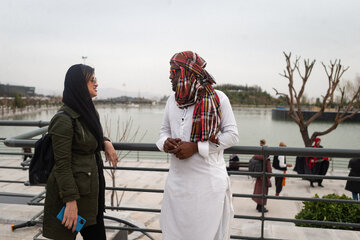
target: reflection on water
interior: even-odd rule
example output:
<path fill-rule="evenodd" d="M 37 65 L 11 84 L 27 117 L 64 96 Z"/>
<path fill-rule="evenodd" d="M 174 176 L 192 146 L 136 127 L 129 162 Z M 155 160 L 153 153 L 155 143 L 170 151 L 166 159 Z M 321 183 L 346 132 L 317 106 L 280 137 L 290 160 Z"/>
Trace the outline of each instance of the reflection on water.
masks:
<path fill-rule="evenodd" d="M 248 146 L 258 146 L 260 138 L 266 138 L 268 146 L 277 146 L 281 140 L 289 146 L 296 147 L 304 147 L 302 139 L 297 125 L 291 121 L 271 120 L 271 109 L 245 108 L 234 108 L 233 110 L 238 125 L 240 140 L 239 145 Z M 133 131 L 139 127 L 139 136 L 146 132 L 146 134 L 141 142 L 154 143 L 157 139 L 159 135 L 159 130 L 163 117 L 164 106 L 160 106 L 131 108 L 104 106 L 106 107 L 97 107 L 104 127 L 106 122 L 111 125 L 111 138 L 115 138 L 118 120 L 120 123 L 120 129 L 123 129 L 125 123 L 130 117 L 133 122 Z M 360 123 L 343 123 L 335 130 L 329 134 L 322 136 L 322 146 L 330 148 L 343 148 L 358 149 L 360 142 Z M 18 120 L 50 120 L 57 110 L 47 110 L 40 113 L 29 114 L 22 116 L 17 116 L 12 119 Z M 13 136 L 36 128 L 33 127 L 4 127 L 0 126 L 1 137 L 6 137 Z M 327 129 L 331 123 L 322 122 L 320 123 L 313 123 L 309 126 L 310 134 L 314 131 L 322 131 Z"/>

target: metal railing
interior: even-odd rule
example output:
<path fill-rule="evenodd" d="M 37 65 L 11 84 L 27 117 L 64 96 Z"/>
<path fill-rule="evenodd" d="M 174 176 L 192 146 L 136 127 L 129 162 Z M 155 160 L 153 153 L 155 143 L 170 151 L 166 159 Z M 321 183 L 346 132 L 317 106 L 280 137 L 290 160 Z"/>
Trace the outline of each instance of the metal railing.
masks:
<path fill-rule="evenodd" d="M 242 154 L 249 155 L 256 154 L 265 156 L 274 155 L 299 156 L 310 156 L 319 157 L 323 156 L 330 157 L 338 157 L 345 158 L 360 157 L 360 150 L 356 149 L 303 148 L 279 147 L 272 147 L 236 146 L 225 150 L 225 154 Z M 234 218 L 238 219 L 257 220 L 261 221 L 261 231 L 259 237 L 231 235 L 231 239 L 271 239 L 264 237 L 264 223 L 267 221 L 272 221 L 296 223 L 300 223 L 335 226 L 360 228 L 360 224 L 356 223 L 330 222 L 328 221 L 304 220 L 284 218 L 266 217 L 263 210 L 261 216 L 241 215 L 235 214 Z M 233 198 L 261 198 L 264 203 L 264 199 L 270 199 L 286 201 L 309 201 L 335 203 L 360 204 L 360 201 L 298 197 L 274 196 L 269 196 L 265 194 L 265 181 L 263 181 L 262 190 L 262 194 L 251 194 L 233 193 Z M 4 144 L 10 147 L 33 147 L 36 140 L 28 139 L 47 132 L 47 127 L 42 128 L 18 136 L 5 139 Z M 151 143 L 113 143 L 116 150 L 147 152 L 158 152 L 156 145 Z M 301 174 L 286 174 L 287 178 L 325 179 L 342 180 L 347 180 L 360 181 L 360 177 L 330 176 L 325 176 Z M 269 173 L 265 172 L 265 161 L 263 161 L 263 172 L 258 173 L 242 171 L 229 171 L 229 175 L 241 175 L 262 177 L 264 179 L 270 176 L 281 177 L 285 175 L 281 174 Z M 150 168 L 128 167 L 105 167 L 105 169 L 113 169 L 123 171 L 149 171 L 166 172 L 170 169 L 164 168 Z M 126 188 L 122 187 L 106 187 L 106 190 L 117 191 L 133 191 L 140 192 L 163 193 L 163 189 Z M 160 213 L 160 209 L 124 207 L 114 207 L 106 206 L 106 209 L 112 210 L 133 211 Z M 161 229 L 145 229 L 133 227 L 128 227 L 106 226 L 106 228 L 122 230 L 161 233 Z M 42 205 L 41 201 L 44 197 L 44 192 L 33 198 L 29 203 L 32 205 Z M 0 182 L 25 183 L 20 181 L 12 181 L 0 180 Z M 17 126 L 21 126 L 21 124 L 16 122 Z M 37 121 L 36 126 L 41 126 Z M 5 124 L 0 121 L 0 125 Z"/>

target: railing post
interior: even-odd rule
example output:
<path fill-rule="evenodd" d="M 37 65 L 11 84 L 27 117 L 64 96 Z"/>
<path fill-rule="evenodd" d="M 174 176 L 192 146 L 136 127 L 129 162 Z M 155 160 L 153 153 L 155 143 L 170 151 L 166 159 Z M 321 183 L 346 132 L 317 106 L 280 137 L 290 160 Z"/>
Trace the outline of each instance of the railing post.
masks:
<path fill-rule="evenodd" d="M 267 156 L 265 156 L 264 151 L 264 146 L 261 147 L 261 152 L 263 157 L 263 161 L 262 178 L 262 197 L 261 202 L 262 200 L 261 213 L 261 239 L 264 239 L 264 213 L 265 205 L 264 207 L 265 197 L 265 191 L 266 181 L 267 181 L 265 173 L 266 173 L 267 160 Z"/>

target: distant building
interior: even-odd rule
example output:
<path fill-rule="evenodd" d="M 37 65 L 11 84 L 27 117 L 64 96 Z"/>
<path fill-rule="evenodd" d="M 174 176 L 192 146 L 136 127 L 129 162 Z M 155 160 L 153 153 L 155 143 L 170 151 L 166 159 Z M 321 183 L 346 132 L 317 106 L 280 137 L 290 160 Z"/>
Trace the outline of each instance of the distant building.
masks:
<path fill-rule="evenodd" d="M 18 94 L 20 94 L 24 96 L 34 96 L 35 94 L 35 87 L 18 86 L 14 85 L 4 84 L 0 84 L 0 96 L 15 96 Z"/>

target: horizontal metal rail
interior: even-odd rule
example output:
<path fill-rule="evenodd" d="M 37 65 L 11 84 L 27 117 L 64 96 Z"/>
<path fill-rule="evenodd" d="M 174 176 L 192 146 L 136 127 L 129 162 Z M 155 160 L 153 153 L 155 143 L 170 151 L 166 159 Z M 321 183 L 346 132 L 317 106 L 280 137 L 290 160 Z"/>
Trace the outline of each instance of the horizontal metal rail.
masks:
<path fill-rule="evenodd" d="M 120 210 L 129 211 L 133 211 L 148 212 L 159 213 L 162 211 L 159 209 L 143 208 L 126 207 L 118 207 L 106 206 L 105 209 L 114 210 Z"/>
<path fill-rule="evenodd" d="M 270 147 L 265 146 L 263 147 L 241 146 L 235 146 L 227 149 L 223 152 L 230 154 L 236 153 L 237 154 L 253 154 L 276 155 L 296 156 L 333 157 L 344 157 L 342 158 L 360 157 L 360 149 L 344 149 L 322 148 L 310 148 Z M 146 151 L 159 152 L 159 150 L 155 144 L 149 143 L 113 143 L 115 150 Z M 10 147 L 34 147 L 36 140 L 31 140 L 19 139 L 17 135 L 17 137 L 9 138 L 5 139 L 4 144 Z"/>
<path fill-rule="evenodd" d="M 0 182 L 7 183 L 18 183 L 25 184 L 25 181 L 10 180 L 0 180 Z"/>
<path fill-rule="evenodd" d="M 32 157 L 33 155 L 33 153 L 27 153 L 13 152 L 0 152 L 0 155 L 13 155 L 17 156 L 15 155 L 23 156 L 27 156 Z"/>
<path fill-rule="evenodd" d="M 26 170 L 29 168 L 27 167 L 19 167 L 5 166 L 0 166 L 0 169 L 17 169 Z"/>
<path fill-rule="evenodd" d="M 232 175 L 236 175 L 255 176 L 264 176 L 262 175 L 269 176 L 273 176 L 295 178 L 315 179 L 328 179 L 341 180 L 345 180 L 360 181 L 360 177 L 356 177 L 350 176 L 352 177 L 346 176 L 329 176 L 319 175 L 299 174 L 285 174 L 269 173 L 249 172 L 244 172 L 238 171 L 240 172 L 232 171 L 227 172 Z"/>
<path fill-rule="evenodd" d="M 240 236 L 235 236 L 231 235 L 230 238 L 231 239 L 239 239 L 254 240 L 280 240 L 277 238 L 273 239 L 275 238 L 256 237 Z"/>
<path fill-rule="evenodd" d="M 266 217 L 258 216 L 238 215 L 234 215 L 234 218 L 239 219 L 258 220 L 285 222 L 299 223 L 308 224 L 325 225 L 332 226 L 349 227 L 360 228 L 360 224 L 356 223 L 348 223 L 338 222 L 326 221 L 306 220 L 293 219 L 283 218 Z"/>
<path fill-rule="evenodd" d="M 116 167 L 104 166 L 104 169 L 117 170 L 125 170 L 130 171 L 128 170 L 135 171 L 150 171 L 163 172 L 167 172 L 170 170 L 167 168 L 148 168 L 132 167 Z"/>
<path fill-rule="evenodd" d="M 323 221 L 307 220 L 291 219 L 283 218 L 265 217 L 264 216 L 264 220 L 271 221 L 291 222 L 294 223 L 312 224 L 321 225 L 334 226 L 345 227 L 349 227 L 360 228 L 360 224 L 356 223 L 335 222 L 331 221 Z"/>
<path fill-rule="evenodd" d="M 360 201 L 347 200 L 333 199 L 313 198 L 303 197 L 295 197 L 277 196 L 273 196 L 267 195 L 263 198 L 270 199 L 282 200 L 303 201 L 326 202 L 342 203 L 351 204 L 360 204 Z M 116 187 L 106 187 L 106 190 L 122 191 L 137 192 L 159 193 L 163 193 L 164 191 L 165 190 L 159 189 L 152 189 L 136 188 Z M 233 197 L 246 198 L 261 198 L 264 197 L 260 194 L 243 194 L 233 193 L 232 195 Z"/>
<path fill-rule="evenodd" d="M 0 126 L 30 126 L 41 127 L 48 126 L 50 122 L 48 121 L 36 121 L 18 120 L 0 120 Z"/>
<path fill-rule="evenodd" d="M 26 197 L 28 198 L 33 197 L 36 195 L 26 194 L 14 193 L 4 192 L 0 192 L 0 196 L 16 197 Z"/>
<path fill-rule="evenodd" d="M 112 226 L 105 226 L 106 229 L 120 230 L 135 231 L 147 232 L 158 233 L 162 233 L 162 231 L 157 229 L 142 228 L 128 227 Z"/>
<path fill-rule="evenodd" d="M 360 204 L 360 201 L 346 200 L 334 199 L 318 198 L 298 197 L 293 197 L 279 196 L 275 196 L 265 195 L 264 197 L 260 194 L 243 194 L 233 193 L 232 195 L 233 197 L 246 198 L 261 198 L 270 199 L 283 200 L 302 201 L 324 202 L 332 203 L 337 203 L 356 204 Z"/>
<path fill-rule="evenodd" d="M 235 146 L 225 150 L 224 153 L 249 154 L 278 155 L 295 156 L 312 156 L 319 157 L 323 156 L 330 157 L 360 157 L 360 149 L 342 149 L 320 148 L 312 148 L 272 147 L 264 146 L 260 147 L 248 146 Z M 36 140 L 27 140 L 38 135 L 44 134 L 47 131 L 48 127 L 42 127 L 42 128 L 31 131 L 30 132 L 13 137 L 4 139 L 4 145 L 11 147 L 34 147 Z M 160 152 L 155 143 L 118 143 L 114 142 L 113 145 L 116 150 L 141 151 L 145 151 Z"/>
<path fill-rule="evenodd" d="M 44 127 L 49 125 L 51 123 L 48 121 L 36 121 L 18 120 L 0 120 L 0 126 L 8 126 L 25 127 Z"/>
<path fill-rule="evenodd" d="M 45 204 L 39 202 L 41 201 L 45 198 L 46 190 L 43 191 L 38 194 L 33 196 L 33 197 L 28 203 L 28 205 L 43 205 Z"/>
<path fill-rule="evenodd" d="M 122 191 L 139 192 L 158 193 L 162 193 L 165 191 L 162 189 L 152 189 L 136 188 L 132 188 L 116 187 L 108 187 L 104 188 L 107 190 Z"/>
<path fill-rule="evenodd" d="M 13 137 L 7 138 L 4 140 L 4 144 L 9 147 L 34 147 L 35 145 L 36 140 L 27 140 L 37 136 L 46 133 L 48 129 L 48 126 L 46 126 L 41 128 Z"/>

